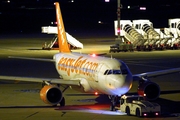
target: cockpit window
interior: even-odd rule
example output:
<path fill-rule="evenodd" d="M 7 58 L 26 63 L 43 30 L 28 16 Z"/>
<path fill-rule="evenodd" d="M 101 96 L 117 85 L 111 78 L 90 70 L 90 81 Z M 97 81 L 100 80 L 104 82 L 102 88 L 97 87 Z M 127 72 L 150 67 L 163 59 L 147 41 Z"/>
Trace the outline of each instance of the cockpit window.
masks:
<path fill-rule="evenodd" d="M 117 74 L 121 74 L 121 70 L 106 70 L 104 74 L 104 75 Z"/>
<path fill-rule="evenodd" d="M 115 74 L 121 74 L 121 70 L 112 70 L 112 73 Z"/>
<path fill-rule="evenodd" d="M 104 75 L 106 75 L 108 71 L 107 69 L 104 73 Z"/>
<path fill-rule="evenodd" d="M 113 74 L 113 70 L 109 70 L 107 74 L 107 75 L 112 74 Z"/>
<path fill-rule="evenodd" d="M 120 68 L 122 72 L 122 74 L 128 74 L 129 73 L 128 70 L 127 66 L 122 62 L 121 61 L 121 65 Z"/>
<path fill-rule="evenodd" d="M 111 75 L 111 74 L 115 75 L 124 74 L 128 74 L 129 72 L 128 67 L 124 64 L 126 63 L 124 63 L 121 61 L 120 60 L 121 64 L 119 69 L 109 69 L 104 72 L 104 75 Z"/>

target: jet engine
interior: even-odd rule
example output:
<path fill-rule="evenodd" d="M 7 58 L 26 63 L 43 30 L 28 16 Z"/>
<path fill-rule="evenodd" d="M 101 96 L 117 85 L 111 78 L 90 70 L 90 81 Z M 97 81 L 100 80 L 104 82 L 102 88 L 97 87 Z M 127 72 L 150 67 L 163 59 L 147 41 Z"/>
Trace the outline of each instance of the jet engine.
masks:
<path fill-rule="evenodd" d="M 139 82 L 138 89 L 138 94 L 143 96 L 146 98 L 144 99 L 150 100 L 154 100 L 158 98 L 160 94 L 160 89 L 159 85 L 156 84 L 156 83 L 149 81 L 140 80 Z"/>
<path fill-rule="evenodd" d="M 47 104 L 56 105 L 62 100 L 63 96 L 62 92 L 61 91 L 57 86 L 51 85 L 46 85 L 41 89 L 40 93 L 40 97 L 43 102 Z"/>

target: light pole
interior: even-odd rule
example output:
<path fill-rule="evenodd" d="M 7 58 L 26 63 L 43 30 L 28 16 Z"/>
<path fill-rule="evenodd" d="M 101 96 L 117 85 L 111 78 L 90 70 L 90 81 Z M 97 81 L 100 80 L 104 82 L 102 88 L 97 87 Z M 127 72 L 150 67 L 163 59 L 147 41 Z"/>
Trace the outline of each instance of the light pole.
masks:
<path fill-rule="evenodd" d="M 121 3 L 120 0 L 117 0 L 117 33 L 118 37 L 115 39 L 118 40 L 120 42 L 122 42 L 120 34 L 121 30 L 120 25 L 120 14 L 121 10 L 120 12 L 121 7 Z"/>
<path fill-rule="evenodd" d="M 122 42 L 122 40 L 120 34 L 121 30 L 120 25 L 120 14 L 121 10 L 120 12 L 121 7 L 121 3 L 120 0 L 117 0 L 117 33 L 118 37 L 114 40 L 119 40 L 117 41 Z M 111 0 L 104 0 L 109 2 Z"/>
<path fill-rule="evenodd" d="M 118 39 L 120 39 L 120 0 L 117 0 L 117 18 L 118 22 L 117 20 L 118 24 L 117 23 L 118 30 Z"/>

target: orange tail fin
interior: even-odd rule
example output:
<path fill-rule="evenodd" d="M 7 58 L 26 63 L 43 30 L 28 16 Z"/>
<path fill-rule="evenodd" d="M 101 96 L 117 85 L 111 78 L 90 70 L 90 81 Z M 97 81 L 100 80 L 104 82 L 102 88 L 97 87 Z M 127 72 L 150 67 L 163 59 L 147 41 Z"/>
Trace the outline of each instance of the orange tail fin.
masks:
<path fill-rule="evenodd" d="M 61 12 L 60 7 L 58 2 L 55 2 L 56 10 L 56 16 L 57 22 L 58 36 L 59 50 L 59 52 L 68 53 L 70 53 L 71 52 L 69 48 L 69 46 L 67 42 L 67 39 L 64 26 Z"/>

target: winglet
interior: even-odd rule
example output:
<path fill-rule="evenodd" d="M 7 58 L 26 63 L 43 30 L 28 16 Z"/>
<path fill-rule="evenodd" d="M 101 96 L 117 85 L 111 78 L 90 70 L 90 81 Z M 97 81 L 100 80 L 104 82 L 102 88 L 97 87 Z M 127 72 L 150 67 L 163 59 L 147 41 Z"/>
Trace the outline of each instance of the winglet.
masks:
<path fill-rule="evenodd" d="M 57 22 L 58 36 L 59 50 L 59 52 L 68 53 L 70 53 L 71 52 L 69 48 L 69 46 L 67 42 L 67 39 L 64 26 L 61 12 L 60 7 L 58 2 L 53 3 L 55 4 L 56 10 L 56 16 Z"/>

